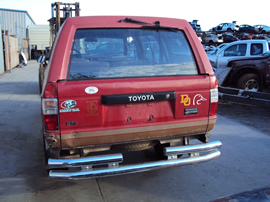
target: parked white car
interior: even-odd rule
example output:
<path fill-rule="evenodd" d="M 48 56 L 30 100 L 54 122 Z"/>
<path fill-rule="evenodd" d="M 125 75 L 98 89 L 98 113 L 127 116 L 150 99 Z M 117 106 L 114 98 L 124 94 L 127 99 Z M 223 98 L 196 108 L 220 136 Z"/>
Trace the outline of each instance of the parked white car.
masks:
<path fill-rule="evenodd" d="M 269 51 L 269 45 L 268 41 L 264 40 L 242 40 L 240 41 L 236 41 L 228 44 L 219 49 L 215 54 L 208 55 L 208 58 L 214 70 L 219 67 L 222 66 L 227 66 L 228 62 L 231 60 L 242 59 L 246 57 L 252 57 L 266 52 Z"/>
<path fill-rule="evenodd" d="M 226 32 L 238 31 L 239 29 L 239 28 L 236 24 L 232 23 L 220 23 L 222 24 L 217 25 L 219 26 L 213 27 L 211 31 L 221 32 L 225 32 L 228 31 Z"/>

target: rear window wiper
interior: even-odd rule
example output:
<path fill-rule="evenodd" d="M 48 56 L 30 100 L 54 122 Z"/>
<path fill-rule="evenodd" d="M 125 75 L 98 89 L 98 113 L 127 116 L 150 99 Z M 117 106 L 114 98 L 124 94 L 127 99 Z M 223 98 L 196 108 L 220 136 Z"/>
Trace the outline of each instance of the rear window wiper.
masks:
<path fill-rule="evenodd" d="M 142 21 L 135 19 L 130 18 L 126 18 L 123 20 L 119 20 L 120 24 L 122 22 L 131 23 L 144 24 L 148 24 L 152 25 L 152 23 L 150 23 Z"/>
<path fill-rule="evenodd" d="M 126 18 L 123 20 L 118 21 L 121 23 L 121 22 L 132 23 L 143 24 L 147 24 L 150 26 L 142 26 L 142 28 L 153 28 L 164 29 L 168 29 L 172 31 L 178 31 L 178 28 L 172 27 L 161 26 L 160 23 L 160 21 L 156 21 L 153 23 L 146 22 L 131 18 Z"/>

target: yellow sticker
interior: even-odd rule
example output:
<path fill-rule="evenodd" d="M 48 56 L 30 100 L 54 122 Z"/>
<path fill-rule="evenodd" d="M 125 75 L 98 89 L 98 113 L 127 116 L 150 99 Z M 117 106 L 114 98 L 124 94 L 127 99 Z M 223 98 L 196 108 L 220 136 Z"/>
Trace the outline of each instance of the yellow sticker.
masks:
<path fill-rule="evenodd" d="M 181 103 L 185 104 L 183 105 L 185 106 L 189 106 L 191 101 L 191 100 L 188 95 L 184 94 L 186 95 L 181 95 Z"/>

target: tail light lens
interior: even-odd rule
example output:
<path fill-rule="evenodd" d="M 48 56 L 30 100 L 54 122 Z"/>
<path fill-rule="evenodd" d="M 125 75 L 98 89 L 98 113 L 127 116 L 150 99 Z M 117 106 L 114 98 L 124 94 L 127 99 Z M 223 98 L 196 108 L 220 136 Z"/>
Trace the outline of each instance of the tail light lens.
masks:
<path fill-rule="evenodd" d="M 216 115 L 218 106 L 218 88 L 213 88 L 215 89 L 210 89 L 210 98 L 211 102 L 210 107 L 210 114 L 208 115 L 212 116 Z"/>
<path fill-rule="evenodd" d="M 55 98 L 43 98 L 42 101 L 42 110 L 44 118 L 45 129 L 48 130 L 58 130 L 58 100 Z"/>
<path fill-rule="evenodd" d="M 45 115 L 44 118 L 45 126 L 46 130 L 57 130 L 58 128 L 58 116 L 56 115 Z"/>
<path fill-rule="evenodd" d="M 45 115 L 58 114 L 58 100 L 55 98 L 43 98 L 42 101 L 42 106 L 43 114 Z"/>

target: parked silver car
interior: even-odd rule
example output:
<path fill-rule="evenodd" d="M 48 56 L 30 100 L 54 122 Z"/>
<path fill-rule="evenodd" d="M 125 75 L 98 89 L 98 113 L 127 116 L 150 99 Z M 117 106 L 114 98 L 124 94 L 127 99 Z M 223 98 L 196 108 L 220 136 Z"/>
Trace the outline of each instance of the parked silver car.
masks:
<path fill-rule="evenodd" d="M 268 26 L 259 24 L 254 26 L 256 28 L 258 28 L 259 32 L 264 34 L 265 33 L 270 33 L 270 26 Z"/>
<path fill-rule="evenodd" d="M 209 45 L 218 44 L 223 43 L 223 38 L 220 34 L 220 36 L 218 35 L 206 33 L 207 34 L 203 35 L 202 39 L 202 43 Z"/>
<path fill-rule="evenodd" d="M 217 25 L 219 26 L 213 27 L 211 31 L 221 32 L 225 32 L 228 31 L 226 32 L 238 31 L 239 29 L 239 27 L 234 23 L 220 23 L 222 24 Z"/>

